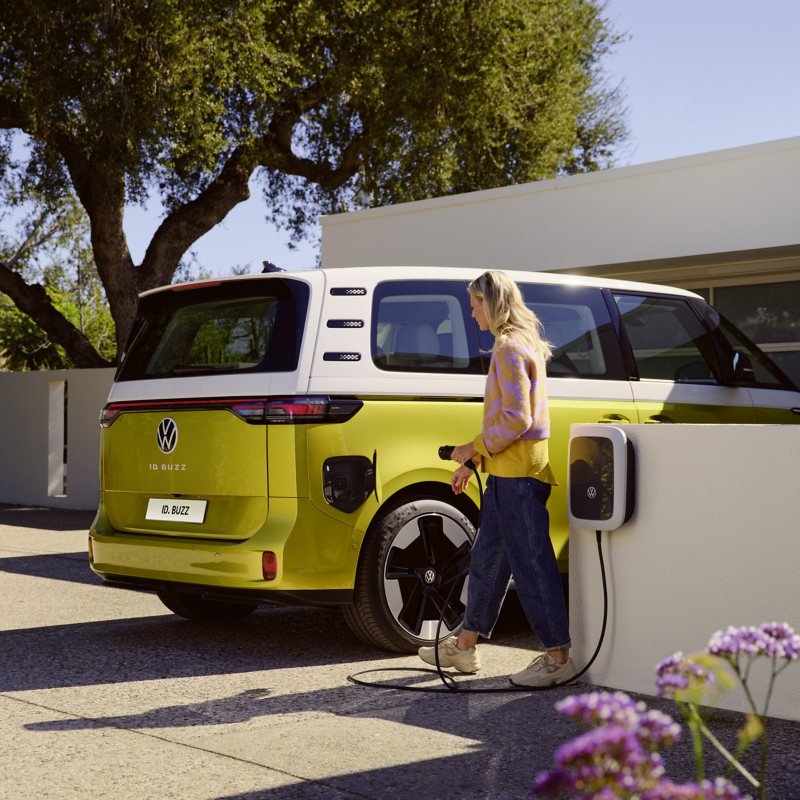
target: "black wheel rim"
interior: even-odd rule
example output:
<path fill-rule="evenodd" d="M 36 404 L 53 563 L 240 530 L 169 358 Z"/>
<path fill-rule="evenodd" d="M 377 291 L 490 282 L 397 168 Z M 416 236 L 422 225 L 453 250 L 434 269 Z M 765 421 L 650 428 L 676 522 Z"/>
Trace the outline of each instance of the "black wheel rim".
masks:
<path fill-rule="evenodd" d="M 443 514 L 425 513 L 411 519 L 398 531 L 387 554 L 384 573 L 384 590 L 390 612 L 401 627 L 419 639 L 433 641 L 439 620 L 444 612 L 440 636 L 448 636 L 461 624 L 465 610 L 467 576 L 468 556 L 471 540 L 469 533 L 453 519 Z"/>

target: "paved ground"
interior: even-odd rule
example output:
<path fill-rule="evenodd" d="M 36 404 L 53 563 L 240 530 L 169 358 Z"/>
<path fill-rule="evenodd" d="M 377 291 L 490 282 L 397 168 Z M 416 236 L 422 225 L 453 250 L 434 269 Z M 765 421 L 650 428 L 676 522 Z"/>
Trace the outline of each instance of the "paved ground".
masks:
<path fill-rule="evenodd" d="M 360 688 L 345 681 L 348 673 L 373 666 L 415 665 L 415 658 L 390 657 L 362 646 L 350 633 L 337 610 L 265 609 L 234 625 L 206 626 L 184 621 L 166 611 L 154 595 L 103 588 L 88 568 L 84 547 L 92 514 L 0 505 L 0 797 L 225 800 L 255 799 L 438 798 L 525 798 L 537 773 L 551 766 L 554 749 L 578 733 L 571 722 L 557 715 L 552 704 L 568 692 L 587 691 L 587 686 L 548 693 L 445 697 Z M 475 681 L 482 686 L 505 685 L 504 675 L 525 665 L 537 643 L 514 604 L 504 611 L 496 638 L 483 648 L 487 670 Z M 772 720 L 772 798 L 800 798 L 800 725 Z M 667 754 L 669 774 L 684 781 L 693 777 L 693 761 L 688 740 Z M 717 713 L 712 724 L 729 743 L 742 718 L 733 713 Z M 709 773 L 720 774 L 720 764 L 712 758 Z M 654 704 L 675 715 L 670 703 Z"/>

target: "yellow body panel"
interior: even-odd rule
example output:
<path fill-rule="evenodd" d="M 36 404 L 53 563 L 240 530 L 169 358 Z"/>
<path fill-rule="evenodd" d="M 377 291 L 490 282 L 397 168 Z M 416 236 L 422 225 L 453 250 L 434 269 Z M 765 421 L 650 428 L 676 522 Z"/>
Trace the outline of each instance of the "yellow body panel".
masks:
<path fill-rule="evenodd" d="M 249 425 L 227 411 L 125 414 L 104 432 L 102 507 L 93 529 L 95 570 L 105 573 L 232 588 L 294 591 L 352 589 L 362 543 L 372 521 L 398 492 L 415 490 L 418 485 L 436 483 L 449 496 L 450 479 L 456 464 L 438 459 L 438 447 L 447 444 L 464 444 L 481 431 L 481 401 L 397 400 L 367 399 L 353 418 L 345 422 L 289 425 Z M 569 529 L 566 511 L 567 451 L 570 424 L 579 422 L 637 423 L 661 414 L 682 422 L 748 422 L 753 409 L 597 400 L 565 400 L 550 398 L 550 461 L 560 485 L 554 488 L 549 503 L 552 542 L 562 571 L 567 571 Z M 325 459 L 338 456 L 362 456 L 372 461 L 377 457 L 376 489 L 356 511 L 347 514 L 327 504 L 323 493 L 322 470 Z M 209 501 L 207 519 L 202 525 L 143 522 L 148 497 L 168 496 L 170 492 Z M 181 436 L 171 463 L 187 463 L 187 470 L 149 469 L 148 464 L 162 464 L 172 457 L 159 454 L 154 431 L 166 415 L 177 420 Z M 276 580 L 263 581 L 260 555 L 267 550 L 277 553 L 279 570 Z M 478 506 L 477 481 L 472 482 L 467 495 Z"/>
<path fill-rule="evenodd" d="M 755 411 L 759 424 L 800 424 L 800 415 L 788 409 L 756 407 Z"/>

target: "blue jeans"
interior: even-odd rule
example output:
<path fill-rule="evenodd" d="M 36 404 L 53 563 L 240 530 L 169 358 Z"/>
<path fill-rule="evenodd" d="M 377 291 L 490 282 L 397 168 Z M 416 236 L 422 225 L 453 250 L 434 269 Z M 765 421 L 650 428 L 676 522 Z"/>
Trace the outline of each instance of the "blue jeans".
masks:
<path fill-rule="evenodd" d="M 501 478 L 489 475 L 483 495 L 481 527 L 471 553 L 467 605 L 462 630 L 489 638 L 499 615 L 512 575 L 518 595 L 529 622 L 547 650 L 567 649 L 571 646 L 565 600 L 556 559 L 549 534 L 549 513 L 545 505 L 551 493 L 551 486 L 534 478 Z"/>

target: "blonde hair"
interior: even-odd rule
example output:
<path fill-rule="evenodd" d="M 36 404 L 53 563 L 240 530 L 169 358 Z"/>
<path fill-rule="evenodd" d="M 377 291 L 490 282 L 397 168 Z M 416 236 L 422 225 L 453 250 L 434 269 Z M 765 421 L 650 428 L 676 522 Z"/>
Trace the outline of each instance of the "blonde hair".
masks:
<path fill-rule="evenodd" d="M 495 337 L 494 350 L 504 345 L 516 332 L 522 334 L 540 353 L 545 363 L 552 357 L 552 345 L 544 337 L 544 326 L 534 312 L 525 305 L 520 289 L 505 273 L 498 271 L 488 271 L 468 284 L 468 292 L 477 299 L 482 301 L 490 330 Z"/>

